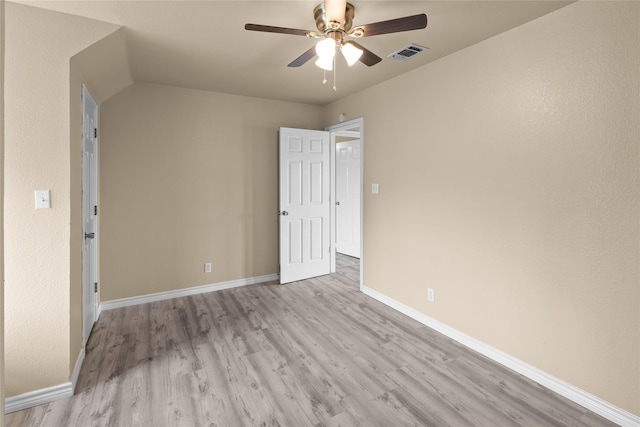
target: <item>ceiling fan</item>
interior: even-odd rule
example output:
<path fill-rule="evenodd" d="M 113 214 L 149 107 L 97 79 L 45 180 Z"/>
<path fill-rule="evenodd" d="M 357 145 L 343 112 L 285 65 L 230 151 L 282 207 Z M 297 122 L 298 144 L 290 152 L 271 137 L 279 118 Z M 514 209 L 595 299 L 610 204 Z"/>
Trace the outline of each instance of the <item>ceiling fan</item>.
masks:
<path fill-rule="evenodd" d="M 358 38 L 414 30 L 426 28 L 427 24 L 427 14 L 420 14 L 352 27 L 356 8 L 345 0 L 326 0 L 314 8 L 314 17 L 318 31 L 312 31 L 255 24 L 245 24 L 245 30 L 296 35 L 321 39 L 317 44 L 289 63 L 287 67 L 300 67 L 317 55 L 319 59 L 315 62 L 317 66 L 328 71 L 333 70 L 336 48 L 341 51 L 349 66 L 353 65 L 358 60 L 368 66 L 372 66 L 380 62 L 381 58 L 358 43 L 352 40 L 344 40 L 348 38 Z"/>

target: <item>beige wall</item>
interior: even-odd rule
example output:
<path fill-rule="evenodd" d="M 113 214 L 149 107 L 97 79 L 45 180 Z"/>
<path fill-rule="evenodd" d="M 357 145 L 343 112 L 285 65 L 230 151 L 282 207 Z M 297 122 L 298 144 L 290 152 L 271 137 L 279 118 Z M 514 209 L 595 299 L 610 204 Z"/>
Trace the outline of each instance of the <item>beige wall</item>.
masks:
<path fill-rule="evenodd" d="M 71 74 L 76 74 L 75 78 L 85 85 L 96 102 L 100 104 L 134 82 L 133 81 L 127 59 L 126 30 L 123 26 L 115 31 L 94 43 L 71 58 Z M 75 89 L 79 90 L 76 84 Z"/>
<path fill-rule="evenodd" d="M 639 416 L 640 412 L 640 258 L 639 207 L 640 27 L 640 2 L 579 2 L 402 76 L 332 104 L 325 109 L 325 124 L 335 123 L 339 114 L 365 118 L 365 190 L 374 182 L 380 183 L 380 195 L 365 194 L 365 285 Z M 427 287 L 435 289 L 435 303 L 427 303 Z"/>
<path fill-rule="evenodd" d="M 134 84 L 101 105 L 101 134 L 100 171 L 101 300 L 105 301 L 270 274 L 278 273 L 277 204 L 277 131 L 280 126 L 318 128 L 321 120 L 321 107 L 145 84 Z M 213 273 L 204 274 L 204 262 L 213 263 Z"/>
<path fill-rule="evenodd" d="M 5 331 L 6 395 L 10 396 L 68 382 L 79 351 L 77 337 L 81 327 L 71 305 L 74 298 L 70 289 L 78 287 L 81 234 L 69 225 L 78 205 L 78 173 L 71 175 L 72 165 L 78 163 L 78 119 L 77 101 L 70 102 L 70 95 L 78 94 L 79 82 L 70 80 L 70 57 L 119 28 L 113 25 L 7 2 L 6 9 L 5 163 L 5 197 L 9 202 L 5 207 Z M 35 211 L 33 190 L 51 189 L 52 209 Z"/>

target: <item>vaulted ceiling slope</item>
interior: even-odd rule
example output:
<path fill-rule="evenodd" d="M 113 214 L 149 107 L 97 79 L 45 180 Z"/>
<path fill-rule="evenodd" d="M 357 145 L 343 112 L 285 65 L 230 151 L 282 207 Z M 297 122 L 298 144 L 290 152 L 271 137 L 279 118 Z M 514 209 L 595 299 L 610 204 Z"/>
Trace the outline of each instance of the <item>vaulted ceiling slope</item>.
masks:
<path fill-rule="evenodd" d="M 336 92 L 333 88 L 333 73 L 327 72 L 328 83 L 323 85 L 323 71 L 311 61 L 299 68 L 288 68 L 287 64 L 314 45 L 315 39 L 300 36 L 244 31 L 244 24 L 251 23 L 315 30 L 313 10 L 319 1 L 122 1 L 83 0 L 79 1 L 19 1 L 25 4 L 125 26 L 128 61 L 134 81 L 257 97 L 323 105 L 387 80 L 544 15 L 572 2 L 568 1 L 390 1 L 352 1 L 355 7 L 354 25 L 366 24 L 426 12 L 429 24 L 426 29 L 359 39 L 361 44 L 384 59 L 372 68 L 358 62 L 351 69 L 341 60 L 337 61 Z M 404 62 L 388 59 L 388 55 L 411 43 L 427 47 L 429 51 Z"/>

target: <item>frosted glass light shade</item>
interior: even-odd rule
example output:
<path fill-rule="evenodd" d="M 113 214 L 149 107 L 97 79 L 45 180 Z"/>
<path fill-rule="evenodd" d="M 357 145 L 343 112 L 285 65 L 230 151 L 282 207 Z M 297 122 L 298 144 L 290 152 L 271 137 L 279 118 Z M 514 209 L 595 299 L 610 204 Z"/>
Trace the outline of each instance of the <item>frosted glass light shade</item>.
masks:
<path fill-rule="evenodd" d="M 333 62 L 334 58 L 332 57 L 319 57 L 317 61 L 316 60 L 315 65 L 327 71 L 331 71 L 333 68 Z"/>
<path fill-rule="evenodd" d="M 362 50 L 349 43 L 342 45 L 341 50 L 342 53 L 347 62 L 348 66 L 352 66 L 353 64 L 357 62 L 363 53 Z"/>
<path fill-rule="evenodd" d="M 316 54 L 322 59 L 332 59 L 335 55 L 335 41 L 330 38 L 325 38 L 317 43 L 316 48 Z"/>

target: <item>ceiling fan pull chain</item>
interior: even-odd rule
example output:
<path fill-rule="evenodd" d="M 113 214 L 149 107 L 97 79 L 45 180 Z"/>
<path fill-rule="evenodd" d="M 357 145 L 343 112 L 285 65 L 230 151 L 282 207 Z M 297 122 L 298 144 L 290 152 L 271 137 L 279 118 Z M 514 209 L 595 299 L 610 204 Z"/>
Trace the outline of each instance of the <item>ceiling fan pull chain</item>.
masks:
<path fill-rule="evenodd" d="M 337 73 L 336 66 L 336 57 L 334 54 L 333 61 L 333 70 L 334 74 L 333 79 L 334 84 L 333 85 L 333 90 L 336 91 L 337 91 L 336 84 L 336 77 Z"/>
<path fill-rule="evenodd" d="M 326 74 L 326 70 L 323 69 L 323 79 L 322 83 L 325 84 L 327 83 Z"/>

